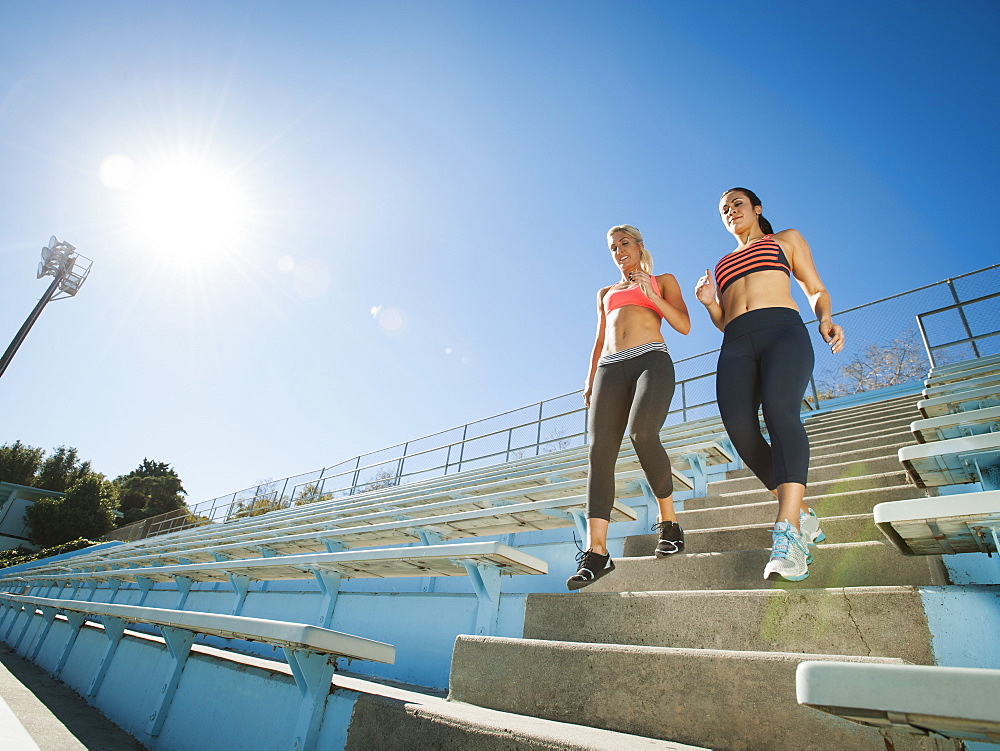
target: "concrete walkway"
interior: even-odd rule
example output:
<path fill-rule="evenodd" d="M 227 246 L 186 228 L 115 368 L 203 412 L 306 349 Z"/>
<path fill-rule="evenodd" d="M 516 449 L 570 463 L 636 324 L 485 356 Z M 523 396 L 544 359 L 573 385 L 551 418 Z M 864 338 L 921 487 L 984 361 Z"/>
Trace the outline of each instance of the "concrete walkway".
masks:
<path fill-rule="evenodd" d="M 74 691 L 37 666 L 21 657 L 5 645 L 0 644 L 0 747 L 5 751 L 75 751 L 81 749 L 100 751 L 142 751 L 145 747 L 109 720 L 97 709 L 88 704 Z"/>

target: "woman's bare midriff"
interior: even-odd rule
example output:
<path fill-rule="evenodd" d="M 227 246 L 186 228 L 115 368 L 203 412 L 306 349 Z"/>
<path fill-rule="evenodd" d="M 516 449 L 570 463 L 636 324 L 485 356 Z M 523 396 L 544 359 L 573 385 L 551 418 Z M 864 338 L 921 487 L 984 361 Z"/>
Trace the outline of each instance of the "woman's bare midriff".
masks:
<path fill-rule="evenodd" d="M 612 354 L 633 347 L 652 342 L 662 342 L 663 338 L 660 329 L 661 318 L 650 309 L 635 305 L 627 305 L 613 311 L 606 316 L 604 345 L 602 355 Z"/>
<path fill-rule="evenodd" d="M 756 272 L 733 282 L 726 290 L 721 299 L 721 303 L 724 313 L 723 328 L 736 318 L 745 313 L 754 310 L 773 307 L 783 307 L 799 311 L 791 295 L 789 276 L 779 270 L 766 270 Z"/>

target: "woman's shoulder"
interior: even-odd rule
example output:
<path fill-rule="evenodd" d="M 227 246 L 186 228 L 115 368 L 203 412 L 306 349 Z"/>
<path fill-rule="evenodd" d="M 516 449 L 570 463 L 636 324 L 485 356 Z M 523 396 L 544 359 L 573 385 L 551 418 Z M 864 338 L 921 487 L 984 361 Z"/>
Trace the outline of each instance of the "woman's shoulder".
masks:
<path fill-rule="evenodd" d="M 779 242 L 785 241 L 794 245 L 805 241 L 802 235 L 798 230 L 793 228 L 789 228 L 772 234 L 772 237 Z"/>

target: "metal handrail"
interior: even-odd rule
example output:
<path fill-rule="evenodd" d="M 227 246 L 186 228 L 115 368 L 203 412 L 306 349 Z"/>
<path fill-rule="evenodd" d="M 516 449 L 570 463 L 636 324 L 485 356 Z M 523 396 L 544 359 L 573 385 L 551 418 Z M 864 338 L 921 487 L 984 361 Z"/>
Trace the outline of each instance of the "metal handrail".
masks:
<path fill-rule="evenodd" d="M 545 446 L 565 441 L 586 444 L 587 408 L 562 409 L 556 414 L 545 416 L 545 406 L 580 393 L 571 391 L 564 394 L 400 443 L 313 471 L 258 485 L 193 505 L 187 509 L 145 520 L 132 526 L 138 535 L 148 536 L 202 523 L 201 519 L 224 520 L 258 513 L 269 508 L 287 507 L 303 501 L 302 490 L 312 486 L 310 495 L 317 499 L 353 496 L 383 482 L 389 485 L 401 485 L 420 477 L 445 476 L 470 465 L 489 466 L 510 460 L 512 454 L 521 451 L 541 454 Z M 998 264 L 839 311 L 838 317 L 946 285 L 955 303 L 915 315 L 930 362 L 934 363 L 933 352 L 967 342 L 972 345 L 1000 331 L 973 336 L 967 320 L 963 320 L 967 337 L 946 344 L 930 345 L 923 323 L 925 317 L 957 309 L 1000 296 L 997 292 L 961 302 L 954 281 L 1000 269 Z M 677 382 L 676 408 L 668 413 L 686 422 L 691 415 L 713 408 L 715 398 L 690 404 L 692 384 L 715 376 L 714 361 L 702 371 Z M 517 421 L 515 425 L 498 428 L 470 437 L 480 425 L 529 410 L 537 416 Z M 543 440 L 542 431 L 544 423 L 571 423 L 581 418 L 583 427 Z M 811 394 L 803 410 L 820 409 L 821 394 L 814 380 L 810 384 Z M 497 441 L 502 447 L 470 455 L 469 447 L 477 442 L 486 443 Z M 517 431 L 528 430 L 535 425 L 534 441 L 514 445 Z M 709 357 L 720 350 L 715 349 L 675 361 L 675 366 Z M 428 466 L 413 470 L 414 463 L 437 453 L 445 454 L 442 459 L 432 459 Z M 423 445 L 437 437 L 444 439 L 430 447 L 412 451 L 413 445 Z M 386 476 L 376 476 L 380 470 L 387 472 Z M 128 535 L 126 527 L 117 531 Z"/>

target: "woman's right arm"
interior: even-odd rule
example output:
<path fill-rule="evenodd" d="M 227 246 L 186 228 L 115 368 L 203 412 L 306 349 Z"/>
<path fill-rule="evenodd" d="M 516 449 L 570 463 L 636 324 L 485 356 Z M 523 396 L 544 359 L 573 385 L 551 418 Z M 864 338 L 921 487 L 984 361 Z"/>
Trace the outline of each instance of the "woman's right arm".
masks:
<path fill-rule="evenodd" d="M 594 378 L 596 374 L 597 364 L 604 346 L 605 328 L 605 315 L 603 301 L 605 295 L 610 287 L 600 289 L 597 295 L 597 308 L 598 320 L 597 331 L 588 372 L 583 393 L 583 397 L 586 407 L 590 407 L 590 399 L 593 387 Z"/>
<path fill-rule="evenodd" d="M 717 296 L 716 286 L 712 278 L 710 270 L 706 269 L 705 275 L 699 279 L 695 291 L 696 298 L 706 307 L 714 325 L 721 331 L 724 329 L 724 311 Z"/>

